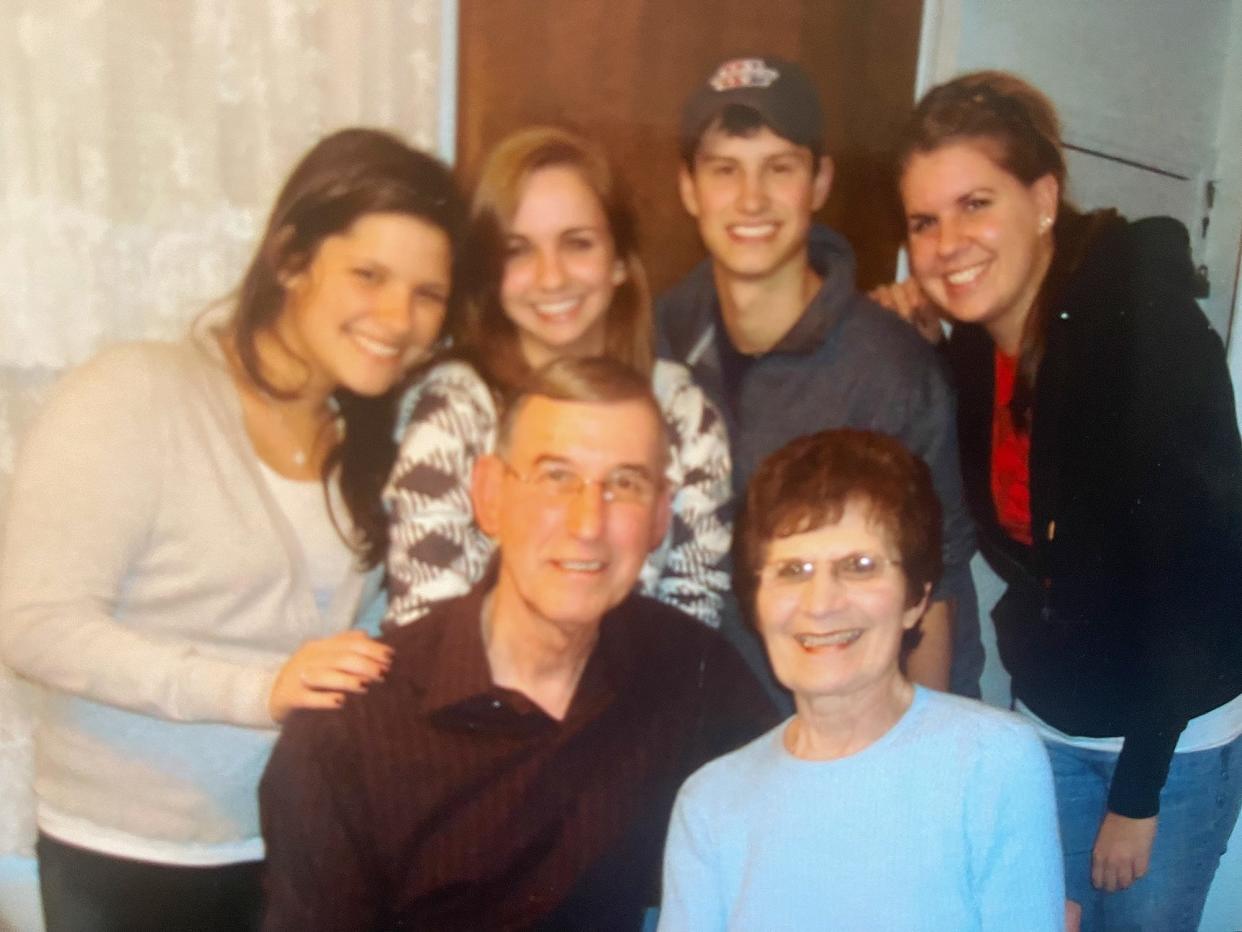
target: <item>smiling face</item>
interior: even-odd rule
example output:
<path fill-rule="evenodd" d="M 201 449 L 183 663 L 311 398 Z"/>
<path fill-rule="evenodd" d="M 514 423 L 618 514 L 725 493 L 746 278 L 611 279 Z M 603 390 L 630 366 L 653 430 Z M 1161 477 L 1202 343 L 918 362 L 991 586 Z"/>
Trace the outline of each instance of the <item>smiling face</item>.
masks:
<path fill-rule="evenodd" d="M 1024 322 L 1046 274 L 1052 255 L 1051 223 L 1055 218 L 1059 192 L 1054 178 L 1048 174 L 1028 186 L 997 164 L 984 142 L 959 141 L 910 156 L 900 180 L 912 271 L 926 295 L 958 321 L 983 324 L 1003 351 L 1016 353 Z"/>
<path fill-rule="evenodd" d="M 886 533 L 870 520 L 867 506 L 857 500 L 849 500 L 838 522 L 773 540 L 767 546 L 756 599 L 757 623 L 778 680 L 793 692 L 799 707 L 824 697 L 854 701 L 889 690 L 900 679 L 899 658 L 903 633 L 917 623 L 925 606 L 926 598 L 907 608 L 905 578 L 900 567 L 887 562 L 875 578 L 860 582 L 841 583 L 835 579 L 829 562 L 852 554 L 899 560 L 898 550 Z M 814 562 L 815 570 L 810 578 L 799 582 L 781 578 L 780 564 Z"/>
<path fill-rule="evenodd" d="M 493 598 L 497 616 L 518 624 L 551 624 L 570 631 L 595 627 L 605 612 L 622 600 L 633 588 L 648 553 L 662 540 L 668 523 L 668 497 L 662 483 L 664 435 L 654 407 L 645 401 L 593 402 L 560 401 L 537 395 L 526 398 L 512 426 L 503 462 L 497 455 L 480 458 L 475 474 L 473 498 L 479 526 L 499 544 L 501 570 Z M 643 477 L 658 490 L 643 501 L 606 501 L 600 482 L 608 478 L 617 483 L 627 475 Z M 571 471 L 588 482 L 578 491 L 561 495 L 552 486 L 526 480 L 548 470 Z"/>
<path fill-rule="evenodd" d="M 306 268 L 284 277 L 285 303 L 275 325 L 284 345 L 299 363 L 291 368 L 307 377 L 299 385 L 304 395 L 325 397 L 340 385 L 365 396 L 379 395 L 391 388 L 406 368 L 436 340 L 445 316 L 450 285 L 451 243 L 441 228 L 403 213 L 364 214 L 342 233 L 323 239 Z"/>
<path fill-rule="evenodd" d="M 506 259 L 500 287 L 500 300 L 505 313 L 517 328 L 520 347 L 527 363 L 534 369 L 558 357 L 601 355 L 605 350 L 606 318 L 616 289 L 626 278 L 625 266 L 618 257 L 601 201 L 575 168 L 555 165 L 534 171 L 525 181 L 515 214 L 506 232 Z"/>
<path fill-rule="evenodd" d="M 767 280 L 788 269 L 800 274 L 806 262 L 805 251 L 813 212 L 825 203 L 831 184 L 832 162 L 824 156 L 817 166 L 810 150 L 781 137 L 765 126 L 747 136 L 730 135 L 718 127 L 706 131 L 695 155 L 693 172 L 681 167 L 679 189 L 685 208 L 697 219 L 700 233 L 717 269 L 742 280 Z"/>

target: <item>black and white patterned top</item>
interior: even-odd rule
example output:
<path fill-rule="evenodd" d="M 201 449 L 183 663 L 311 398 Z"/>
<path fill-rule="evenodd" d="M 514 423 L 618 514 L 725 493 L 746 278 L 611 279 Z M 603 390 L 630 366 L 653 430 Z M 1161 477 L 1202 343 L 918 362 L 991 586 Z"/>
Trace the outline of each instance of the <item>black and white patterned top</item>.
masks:
<path fill-rule="evenodd" d="M 405 395 L 398 420 L 399 454 L 383 496 L 390 523 L 390 544 L 387 562 L 389 604 L 384 623 L 407 624 L 423 616 L 432 604 L 464 595 L 484 576 L 494 545 L 473 521 L 469 490 L 474 459 L 494 448 L 498 417 L 492 394 L 479 374 L 466 363 L 453 361 L 436 366 Z M 727 558 L 731 540 L 731 460 L 724 421 L 682 365 L 660 359 L 653 369 L 652 385 L 673 441 L 667 477 L 673 490 L 672 522 L 663 543 L 649 555 L 640 577 L 640 591 L 683 610 L 716 628 L 728 585 Z"/>

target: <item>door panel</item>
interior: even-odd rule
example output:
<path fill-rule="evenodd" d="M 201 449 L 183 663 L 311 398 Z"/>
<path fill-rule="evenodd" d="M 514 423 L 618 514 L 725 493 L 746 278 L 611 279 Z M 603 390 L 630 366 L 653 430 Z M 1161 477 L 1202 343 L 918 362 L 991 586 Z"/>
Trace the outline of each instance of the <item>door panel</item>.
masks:
<path fill-rule="evenodd" d="M 820 86 L 828 122 L 829 151 L 838 162 L 834 191 L 820 218 L 846 233 L 859 253 L 860 281 L 869 285 L 892 276 L 899 233 L 887 159 L 894 135 L 913 98 L 921 0 L 747 2 L 719 0 L 460 0 L 460 33 L 457 153 L 462 177 L 472 180 L 487 149 L 511 130 L 536 122 L 565 123 L 603 140 L 634 194 L 643 238 L 643 253 L 655 292 L 673 282 L 703 255 L 696 231 L 677 198 L 677 123 L 682 101 L 716 63 L 729 55 L 764 52 L 800 60 Z"/>

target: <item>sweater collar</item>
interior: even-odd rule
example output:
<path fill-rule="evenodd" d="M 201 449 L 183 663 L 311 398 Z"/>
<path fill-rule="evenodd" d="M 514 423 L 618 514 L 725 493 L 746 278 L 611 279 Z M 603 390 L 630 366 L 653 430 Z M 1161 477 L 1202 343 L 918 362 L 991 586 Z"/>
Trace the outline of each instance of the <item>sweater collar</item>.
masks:
<path fill-rule="evenodd" d="M 856 292 L 855 280 L 856 262 L 852 248 L 841 234 L 825 226 L 815 224 L 809 232 L 807 247 L 810 265 L 823 280 L 820 287 L 796 322 L 769 352 L 774 353 L 807 354 L 817 350 L 845 313 Z M 670 342 L 675 356 L 694 365 L 714 342 L 717 349 L 727 338 L 721 317 L 720 303 L 713 279 L 711 259 L 700 263 L 674 291 L 672 306 L 677 306 L 680 319 L 668 321 Z"/>
<path fill-rule="evenodd" d="M 415 682 L 425 691 L 424 707 L 429 714 L 447 720 L 469 720 L 495 714 L 549 720 L 545 713 L 519 691 L 498 686 L 493 682 L 482 634 L 482 609 L 492 580 L 486 579 L 470 593 L 439 608 L 445 615 L 445 623 L 431 662 L 414 673 Z M 564 721 L 592 715 L 612 700 L 625 682 L 634 662 L 633 648 L 625 634 L 625 615 L 636 596 L 631 595 L 602 618 L 599 638 L 583 672 Z M 414 624 L 426 624 L 428 618 Z"/>

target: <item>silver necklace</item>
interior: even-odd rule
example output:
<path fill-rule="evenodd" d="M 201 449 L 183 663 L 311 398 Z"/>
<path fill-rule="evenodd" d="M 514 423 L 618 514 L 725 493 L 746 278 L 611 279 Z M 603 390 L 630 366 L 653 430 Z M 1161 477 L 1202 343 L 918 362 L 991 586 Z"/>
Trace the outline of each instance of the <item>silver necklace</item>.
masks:
<path fill-rule="evenodd" d="M 309 451 L 300 443 L 296 432 L 289 421 L 284 408 L 279 401 L 264 392 L 262 396 L 267 407 L 275 412 L 281 428 L 289 444 L 293 448 L 290 457 L 291 463 L 299 469 L 305 467 L 309 459 Z M 316 431 L 312 440 L 312 445 L 317 441 L 321 431 L 328 421 L 336 419 L 338 433 L 340 429 L 338 406 L 335 398 L 330 396 L 326 403 L 328 412 L 320 426 Z"/>

